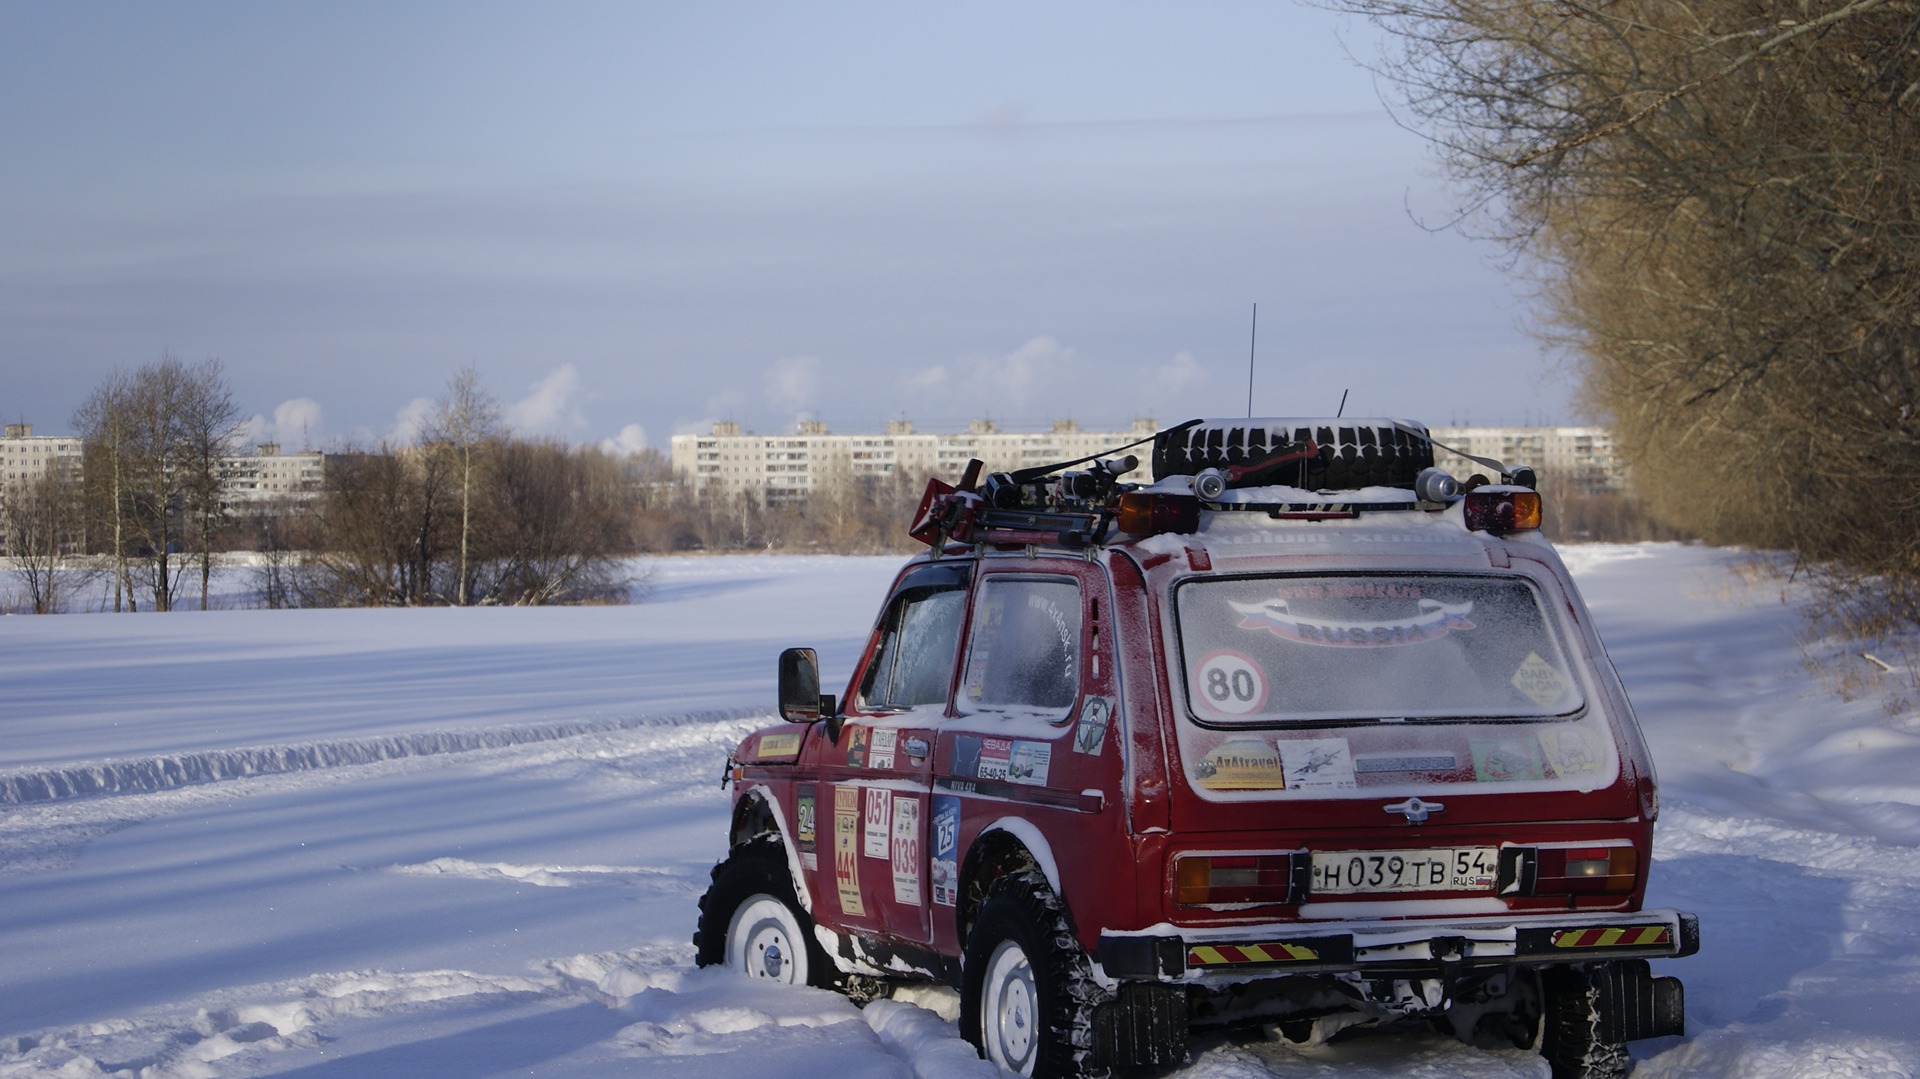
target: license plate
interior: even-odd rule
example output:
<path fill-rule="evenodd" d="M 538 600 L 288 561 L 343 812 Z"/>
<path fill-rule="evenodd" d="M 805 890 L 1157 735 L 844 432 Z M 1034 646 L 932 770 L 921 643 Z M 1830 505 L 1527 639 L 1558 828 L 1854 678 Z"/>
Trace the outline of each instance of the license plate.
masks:
<path fill-rule="evenodd" d="M 1311 892 L 1319 895 L 1437 891 L 1494 891 L 1498 876 L 1498 857 L 1496 848 L 1440 848 L 1416 850 L 1313 851 Z"/>

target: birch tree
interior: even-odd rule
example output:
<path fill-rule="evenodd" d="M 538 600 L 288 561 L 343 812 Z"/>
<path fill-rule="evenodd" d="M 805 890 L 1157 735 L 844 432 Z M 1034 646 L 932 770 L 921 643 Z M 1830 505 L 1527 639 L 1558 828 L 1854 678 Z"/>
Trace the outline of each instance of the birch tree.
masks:
<path fill-rule="evenodd" d="M 476 526 L 476 495 L 483 486 L 487 452 L 506 435 L 499 403 L 481 387 L 478 369 L 470 364 L 451 379 L 430 417 L 423 436 L 430 451 L 447 454 L 452 460 L 452 482 L 457 486 L 459 509 L 457 536 L 458 551 L 454 595 L 456 605 L 467 606 L 474 602 L 474 578 L 473 539 Z"/>

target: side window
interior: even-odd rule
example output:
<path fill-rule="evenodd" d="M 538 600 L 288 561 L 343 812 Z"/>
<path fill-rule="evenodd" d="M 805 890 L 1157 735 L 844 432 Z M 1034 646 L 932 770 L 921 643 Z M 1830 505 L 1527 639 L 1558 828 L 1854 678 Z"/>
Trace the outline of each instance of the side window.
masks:
<path fill-rule="evenodd" d="M 1065 713 L 1079 694 L 1081 607 L 1078 582 L 1071 578 L 987 577 L 983 583 L 961 687 L 960 708 L 965 711 L 996 710 L 1035 710 Z"/>
<path fill-rule="evenodd" d="M 954 665 L 965 596 L 964 582 L 946 582 L 904 589 L 895 599 L 882 630 L 880 643 L 861 687 L 861 703 L 869 708 L 899 708 L 945 703 Z"/>

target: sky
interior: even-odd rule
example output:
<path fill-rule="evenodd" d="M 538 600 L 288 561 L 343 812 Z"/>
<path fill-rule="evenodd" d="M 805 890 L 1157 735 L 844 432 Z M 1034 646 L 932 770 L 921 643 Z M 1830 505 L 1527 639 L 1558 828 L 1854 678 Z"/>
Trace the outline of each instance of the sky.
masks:
<path fill-rule="evenodd" d="M 85 4 L 16 0 L 0 7 L 0 416 L 58 434 L 102 378 L 161 358 L 220 359 L 251 438 L 302 448 L 362 447 L 413 436 L 428 403 L 470 364 L 519 434 L 639 449 L 726 419 L 771 434 L 812 418 L 851 433 L 903 418 L 934 432 L 986 417 L 1015 430 L 1069 417 L 1093 427 L 1247 412 L 1272 415 L 1369 414 L 1441 423 L 1575 423 L 1568 369 L 1529 336 L 1525 288 L 1500 269 L 1501 251 L 1443 228 L 1457 208 L 1419 137 L 1397 124 L 1364 60 L 1379 53 L 1369 26 L 1324 10 L 1275 3 L 975 5 L 410 2 Z"/>

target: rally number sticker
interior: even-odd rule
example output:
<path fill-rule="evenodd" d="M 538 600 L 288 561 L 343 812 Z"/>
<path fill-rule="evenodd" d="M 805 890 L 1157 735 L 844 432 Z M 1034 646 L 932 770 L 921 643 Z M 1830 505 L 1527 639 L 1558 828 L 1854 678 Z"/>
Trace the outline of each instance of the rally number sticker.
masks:
<path fill-rule="evenodd" d="M 1264 670 L 1245 655 L 1229 651 L 1218 651 L 1203 657 L 1197 669 L 1191 695 L 1211 711 L 1228 715 L 1245 715 L 1261 711 L 1266 702 L 1268 691 Z"/>

